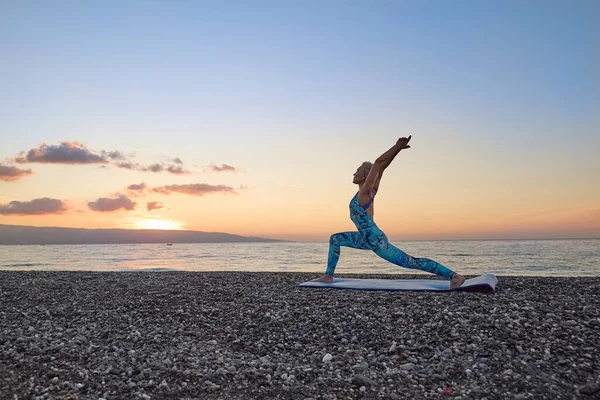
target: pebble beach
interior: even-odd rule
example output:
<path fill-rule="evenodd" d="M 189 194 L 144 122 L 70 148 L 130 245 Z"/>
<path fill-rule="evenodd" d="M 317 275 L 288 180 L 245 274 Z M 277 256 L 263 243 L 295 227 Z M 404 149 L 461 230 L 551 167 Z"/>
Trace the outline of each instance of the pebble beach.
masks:
<path fill-rule="evenodd" d="M 495 294 L 457 292 L 445 293 L 388 292 L 302 288 L 296 285 L 318 276 L 310 273 L 242 272 L 82 272 L 0 271 L 0 399 L 449 399 L 600 399 L 600 277 L 523 277 L 501 276 Z M 423 279 L 424 275 L 338 275 L 342 277 Z"/>

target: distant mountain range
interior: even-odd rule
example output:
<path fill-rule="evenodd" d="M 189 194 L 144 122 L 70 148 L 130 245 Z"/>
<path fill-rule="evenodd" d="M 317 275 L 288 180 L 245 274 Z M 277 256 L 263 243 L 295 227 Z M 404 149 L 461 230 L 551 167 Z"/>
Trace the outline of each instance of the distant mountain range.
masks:
<path fill-rule="evenodd" d="M 285 242 L 281 240 L 255 237 L 249 237 L 225 233 L 177 230 L 142 230 L 120 229 L 93 229 L 25 226 L 11 225 L 0 225 L 0 245 L 25 245 L 80 244 L 110 244 L 133 243 L 209 243 L 232 242 Z"/>

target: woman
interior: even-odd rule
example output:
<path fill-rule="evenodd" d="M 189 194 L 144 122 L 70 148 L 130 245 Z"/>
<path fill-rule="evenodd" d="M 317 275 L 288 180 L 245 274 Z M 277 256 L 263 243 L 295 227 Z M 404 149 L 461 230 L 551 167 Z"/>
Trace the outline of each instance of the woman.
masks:
<path fill-rule="evenodd" d="M 372 250 L 379 256 L 386 260 L 402 267 L 421 270 L 435 274 L 450 280 L 450 289 L 456 289 L 464 283 L 465 277 L 434 261 L 426 258 L 414 258 L 391 244 L 384 233 L 378 228 L 373 219 L 373 202 L 376 194 L 384 171 L 402 149 L 408 149 L 411 136 L 407 138 L 400 138 L 395 145 L 376 159 L 374 163 L 364 162 L 357 170 L 354 175 L 353 183 L 358 184 L 359 190 L 350 202 L 350 217 L 357 228 L 358 232 L 346 232 L 333 234 L 330 239 L 328 262 L 325 275 L 315 281 L 321 282 L 332 283 L 335 268 L 340 256 L 340 247 L 345 246 L 358 249 Z"/>

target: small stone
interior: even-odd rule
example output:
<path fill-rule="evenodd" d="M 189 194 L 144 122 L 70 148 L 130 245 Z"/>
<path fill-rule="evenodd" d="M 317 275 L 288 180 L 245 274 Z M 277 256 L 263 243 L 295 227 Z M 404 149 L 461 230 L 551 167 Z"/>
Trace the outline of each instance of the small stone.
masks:
<path fill-rule="evenodd" d="M 416 367 L 415 366 L 413 363 L 405 363 L 407 364 L 403 364 L 398 367 L 402 370 L 407 370 L 405 371 L 412 370 Z"/>
<path fill-rule="evenodd" d="M 525 400 L 527 398 L 527 394 L 521 393 L 516 395 L 515 395 L 514 399 L 517 400 Z"/>
<path fill-rule="evenodd" d="M 396 351 L 397 349 L 397 344 L 394 340 L 388 350 L 389 353 L 392 353 Z"/>
<path fill-rule="evenodd" d="M 215 346 L 217 345 L 217 341 L 213 339 L 214 340 L 210 340 L 206 342 L 207 344 L 207 345 L 211 346 Z"/>
<path fill-rule="evenodd" d="M 356 374 L 353 378 L 354 381 L 360 386 L 375 386 L 376 382 L 373 380 L 361 374 Z"/>
<path fill-rule="evenodd" d="M 51 379 L 51 383 L 56 385 L 57 383 L 58 385 L 59 379 L 58 377 L 57 377 L 55 377 Z"/>
<path fill-rule="evenodd" d="M 163 380 L 158 387 L 159 390 L 165 390 L 167 391 L 171 389 L 166 381 L 167 380 Z"/>
<path fill-rule="evenodd" d="M 577 321 L 573 320 L 567 320 L 565 323 L 565 325 L 570 326 L 574 326 L 578 325 Z"/>
<path fill-rule="evenodd" d="M 447 358 L 452 356 L 453 354 L 453 353 L 452 349 L 448 348 L 443 351 L 442 352 L 442 356 Z"/>
<path fill-rule="evenodd" d="M 331 354 L 327 353 L 323 358 L 322 362 L 323 361 L 325 363 L 330 362 L 333 358 L 333 356 Z"/>
<path fill-rule="evenodd" d="M 519 353 L 523 353 L 524 351 L 522 347 L 523 346 L 518 345 L 515 347 L 516 349 Z"/>
<path fill-rule="evenodd" d="M 365 393 L 366 391 L 367 390 L 365 386 L 361 386 L 359 390 L 361 393 Z"/>
<path fill-rule="evenodd" d="M 596 383 L 589 383 L 582 386 L 578 388 L 579 393 L 587 395 L 595 394 L 595 393 L 600 391 L 600 385 Z"/>

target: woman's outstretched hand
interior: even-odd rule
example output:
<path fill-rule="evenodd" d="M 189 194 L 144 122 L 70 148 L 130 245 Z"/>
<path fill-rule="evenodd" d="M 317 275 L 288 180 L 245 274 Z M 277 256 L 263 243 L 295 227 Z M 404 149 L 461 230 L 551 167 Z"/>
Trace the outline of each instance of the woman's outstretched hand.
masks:
<path fill-rule="evenodd" d="M 411 136 L 410 135 L 407 139 L 406 137 L 399 138 L 396 144 L 396 145 L 400 147 L 400 149 L 406 149 L 411 147 L 408 144 L 411 138 Z"/>

